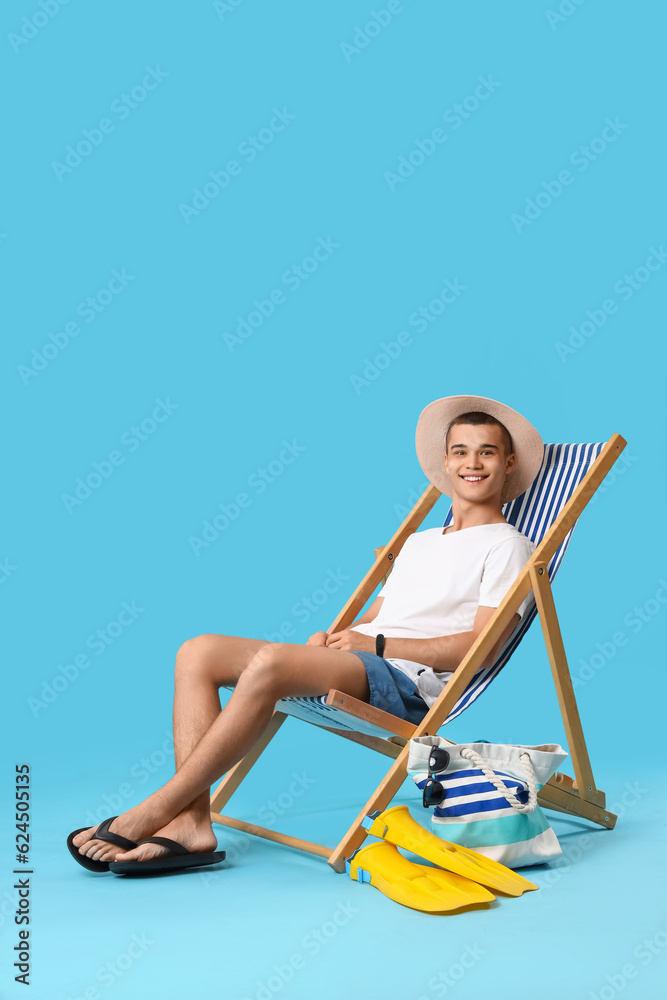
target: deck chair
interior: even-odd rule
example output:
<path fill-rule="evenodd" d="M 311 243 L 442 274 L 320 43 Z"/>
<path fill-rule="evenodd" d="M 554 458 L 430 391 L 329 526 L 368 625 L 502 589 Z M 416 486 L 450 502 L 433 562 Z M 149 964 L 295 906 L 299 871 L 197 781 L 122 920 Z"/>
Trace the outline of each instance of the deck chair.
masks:
<path fill-rule="evenodd" d="M 536 544 L 535 551 L 421 723 L 416 726 L 335 689 L 318 697 L 280 699 L 270 723 L 253 748 L 222 780 L 211 796 L 211 817 L 214 822 L 326 858 L 335 872 L 345 871 L 345 861 L 367 836 L 363 820 L 373 811 L 386 809 L 406 777 L 410 738 L 434 734 L 463 711 L 488 688 L 514 652 L 537 614 L 540 621 L 576 779 L 557 773 L 539 790 L 538 799 L 540 806 L 584 818 L 611 830 L 618 818 L 605 808 L 605 793 L 595 786 L 550 585 L 560 567 L 578 518 L 627 443 L 616 433 L 606 443 L 545 445 L 543 462 L 539 474 L 526 492 L 501 508 L 505 517 Z M 390 768 L 336 848 L 326 847 L 224 815 L 221 811 L 289 714 L 393 758 Z M 421 496 L 387 545 L 376 551 L 375 562 L 327 631 L 345 630 L 358 617 L 381 580 L 385 579 L 405 540 L 419 525 L 442 494 L 431 484 Z M 531 604 L 490 667 L 482 665 L 518 608 L 532 590 Z M 452 523 L 451 506 L 442 526 Z"/>

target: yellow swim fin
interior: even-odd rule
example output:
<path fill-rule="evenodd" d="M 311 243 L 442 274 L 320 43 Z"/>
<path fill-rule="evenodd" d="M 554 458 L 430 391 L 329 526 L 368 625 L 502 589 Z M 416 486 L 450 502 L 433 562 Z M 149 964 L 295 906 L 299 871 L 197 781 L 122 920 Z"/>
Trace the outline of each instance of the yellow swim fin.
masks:
<path fill-rule="evenodd" d="M 377 815 L 370 824 L 364 823 L 369 832 L 389 843 L 403 848 L 441 867 L 500 893 L 512 896 L 519 896 L 524 892 L 540 888 L 510 869 L 478 852 L 442 839 L 426 829 L 413 818 L 406 806 L 394 806 Z"/>
<path fill-rule="evenodd" d="M 352 879 L 369 882 L 390 898 L 405 906 L 428 913 L 442 914 L 493 901 L 496 897 L 481 885 L 451 872 L 414 863 L 403 857 L 394 845 L 379 840 L 357 850 L 345 865 Z"/>

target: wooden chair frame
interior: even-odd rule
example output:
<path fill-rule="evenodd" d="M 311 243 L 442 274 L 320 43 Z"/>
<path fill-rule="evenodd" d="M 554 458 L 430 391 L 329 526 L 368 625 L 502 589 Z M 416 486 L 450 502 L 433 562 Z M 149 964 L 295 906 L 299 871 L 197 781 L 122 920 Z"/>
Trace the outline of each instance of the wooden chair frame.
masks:
<path fill-rule="evenodd" d="M 605 808 L 605 793 L 596 787 L 578 711 L 547 569 L 549 562 L 627 443 L 619 434 L 612 435 L 535 550 L 503 600 L 421 723 L 416 726 L 340 692 L 330 690 L 326 703 L 343 709 L 351 715 L 378 724 L 396 735 L 386 738 L 318 726 L 394 758 L 392 765 L 342 839 L 333 849 L 221 814 L 222 809 L 288 716 L 278 710 L 250 752 L 224 777 L 211 796 L 211 821 L 326 858 L 335 872 L 345 871 L 345 861 L 367 836 L 362 820 L 373 811 L 386 809 L 406 778 L 410 738 L 436 734 L 525 598 L 533 589 L 576 780 L 564 774 L 555 774 L 541 789 L 537 799 L 541 806 L 584 818 L 611 830 L 618 818 Z M 414 532 L 442 494 L 430 484 L 387 545 L 380 550 L 373 565 L 327 631 L 334 632 L 348 628 L 366 604 L 382 577 L 386 576 L 407 537 Z"/>

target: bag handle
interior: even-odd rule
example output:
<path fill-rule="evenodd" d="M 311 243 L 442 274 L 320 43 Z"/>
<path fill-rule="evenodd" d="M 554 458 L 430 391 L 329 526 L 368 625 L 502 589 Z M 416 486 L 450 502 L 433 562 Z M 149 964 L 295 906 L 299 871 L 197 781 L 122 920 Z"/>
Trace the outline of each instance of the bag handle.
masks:
<path fill-rule="evenodd" d="M 470 760 L 481 770 L 486 778 L 518 813 L 531 813 L 535 810 L 537 803 L 537 792 L 534 772 L 530 755 L 524 751 L 519 755 L 526 772 L 528 788 L 528 800 L 526 804 L 522 804 L 513 790 L 507 787 L 503 781 L 485 762 L 477 752 L 469 748 L 463 748 L 459 751 L 461 756 Z"/>

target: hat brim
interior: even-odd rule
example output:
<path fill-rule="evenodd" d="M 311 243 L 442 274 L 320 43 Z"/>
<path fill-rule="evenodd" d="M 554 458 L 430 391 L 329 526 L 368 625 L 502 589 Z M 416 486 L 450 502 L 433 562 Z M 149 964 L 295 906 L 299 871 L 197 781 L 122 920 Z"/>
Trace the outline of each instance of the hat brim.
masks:
<path fill-rule="evenodd" d="M 452 480 L 444 465 L 445 442 L 444 438 L 447 427 L 457 417 L 469 411 L 481 411 L 489 414 L 501 422 L 511 435 L 516 461 L 514 468 L 507 474 L 500 502 L 504 504 L 524 493 L 534 480 L 542 464 L 544 453 L 544 444 L 536 428 L 524 417 L 513 409 L 495 400 L 486 397 L 461 395 L 444 397 L 428 404 L 421 413 L 416 427 L 416 450 L 420 466 L 429 480 L 442 493 L 452 497 Z"/>

